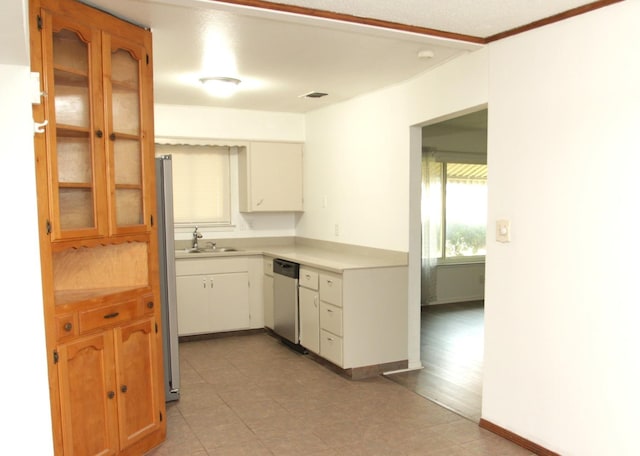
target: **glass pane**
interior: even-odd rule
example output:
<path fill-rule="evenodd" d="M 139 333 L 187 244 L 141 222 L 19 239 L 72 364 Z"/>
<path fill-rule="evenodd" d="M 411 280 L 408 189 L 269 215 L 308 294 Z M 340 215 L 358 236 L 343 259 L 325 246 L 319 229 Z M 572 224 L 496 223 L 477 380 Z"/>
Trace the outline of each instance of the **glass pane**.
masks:
<path fill-rule="evenodd" d="M 88 85 L 83 86 L 77 85 L 68 85 L 66 80 L 57 77 L 55 81 L 55 113 L 57 123 L 87 128 L 89 125 L 90 112 L 89 101 L 89 90 Z"/>
<path fill-rule="evenodd" d="M 486 255 L 487 196 L 487 165 L 446 163 L 446 184 L 445 188 L 446 196 L 446 257 Z"/>
<path fill-rule="evenodd" d="M 94 220 L 93 203 L 93 193 L 91 189 L 79 188 L 59 188 L 59 195 L 60 219 L 60 227 L 62 230 L 90 228 L 95 226 Z"/>
<path fill-rule="evenodd" d="M 116 185 L 121 184 L 126 184 L 141 185 L 142 180 L 141 169 L 141 158 L 140 145 L 139 141 L 135 140 L 118 139 L 113 143 L 114 151 L 114 157 L 115 179 Z"/>
<path fill-rule="evenodd" d="M 66 183 L 92 183 L 92 168 L 90 144 L 88 138 L 74 138 L 58 137 L 57 146 L 58 181 Z"/>
<path fill-rule="evenodd" d="M 143 215 L 142 211 L 143 207 L 142 200 L 142 191 L 139 189 L 116 189 L 115 195 L 116 203 L 116 222 L 117 226 L 135 225 L 143 224 Z"/>
<path fill-rule="evenodd" d="M 112 52 L 112 60 L 111 64 L 112 70 L 112 81 L 120 85 L 126 85 L 137 89 L 139 77 L 139 69 L 138 67 L 139 63 L 129 52 L 122 49 L 119 49 Z"/>
<path fill-rule="evenodd" d="M 111 76 L 112 86 L 112 95 L 113 127 L 115 132 L 135 135 L 139 134 L 140 127 L 139 86 L 139 62 L 127 51 L 119 49 L 112 52 L 112 72 Z"/>
<path fill-rule="evenodd" d="M 139 102 L 138 93 L 113 87 L 112 96 L 112 104 L 113 126 L 115 132 L 136 135 L 139 133 Z"/>
<path fill-rule="evenodd" d="M 53 46 L 55 109 L 56 123 L 86 128 L 89 126 L 90 115 L 88 71 L 89 65 L 88 44 L 81 40 L 77 33 L 65 29 L 53 34 Z"/>
<path fill-rule="evenodd" d="M 75 70 L 86 75 L 88 72 L 88 46 L 75 32 L 63 29 L 59 32 L 53 34 L 53 58 L 54 66 L 58 68 L 65 67 L 69 70 Z"/>

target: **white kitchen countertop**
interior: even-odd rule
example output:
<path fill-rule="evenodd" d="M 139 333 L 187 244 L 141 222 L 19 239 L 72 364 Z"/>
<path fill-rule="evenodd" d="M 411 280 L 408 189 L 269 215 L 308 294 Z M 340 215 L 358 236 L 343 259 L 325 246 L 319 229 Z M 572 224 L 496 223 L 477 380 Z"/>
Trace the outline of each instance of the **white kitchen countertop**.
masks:
<path fill-rule="evenodd" d="M 248 243 L 241 239 L 227 239 L 216 243 L 221 246 L 237 248 L 237 251 L 227 252 L 206 251 L 198 253 L 189 253 L 185 250 L 176 250 L 176 259 L 183 259 L 259 255 L 280 258 L 310 267 L 314 267 L 340 273 L 346 270 L 391 267 L 402 267 L 408 265 L 408 256 L 406 252 L 384 250 L 308 239 L 296 238 L 294 242 L 288 242 L 281 245 L 270 242 L 260 245 L 259 239 L 254 239 Z M 207 239 L 198 243 L 203 246 L 207 245 Z"/>

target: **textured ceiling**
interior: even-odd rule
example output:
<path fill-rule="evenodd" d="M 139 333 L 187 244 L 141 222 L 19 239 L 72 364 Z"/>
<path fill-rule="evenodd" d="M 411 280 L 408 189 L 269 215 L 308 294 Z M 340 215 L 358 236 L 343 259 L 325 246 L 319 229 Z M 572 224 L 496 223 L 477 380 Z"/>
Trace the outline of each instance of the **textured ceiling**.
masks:
<path fill-rule="evenodd" d="M 306 112 L 362 95 L 368 92 L 405 81 L 459 56 L 480 48 L 481 44 L 328 19 L 307 14 L 297 14 L 255 7 L 275 5 L 259 0 L 86 0 L 89 4 L 152 29 L 154 44 L 154 94 L 156 103 L 211 106 L 229 108 L 287 112 Z M 289 8 L 301 7 L 418 26 L 452 33 L 484 37 L 512 29 L 588 3 L 579 0 L 320 0 L 289 0 L 274 6 Z M 234 77 L 242 80 L 239 92 L 230 99 L 213 98 L 204 92 L 198 78 L 210 76 Z M 326 92 L 328 96 L 315 99 L 299 98 L 303 94 L 313 91 Z M 429 51 L 433 57 L 425 59 L 417 57 L 420 51 Z"/>
<path fill-rule="evenodd" d="M 404 0 L 383 1 L 379 0 L 289 0 L 276 2 L 286 4 L 382 20 L 478 37 L 487 37 L 555 15 L 592 2 L 588 0 L 472 0 Z"/>

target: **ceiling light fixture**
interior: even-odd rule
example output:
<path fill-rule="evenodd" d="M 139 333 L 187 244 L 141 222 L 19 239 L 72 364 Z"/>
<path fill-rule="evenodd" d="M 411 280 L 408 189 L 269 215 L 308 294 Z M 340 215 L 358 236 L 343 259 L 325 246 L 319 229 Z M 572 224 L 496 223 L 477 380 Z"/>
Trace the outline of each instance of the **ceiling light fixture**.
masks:
<path fill-rule="evenodd" d="M 199 79 L 208 93 L 216 97 L 225 98 L 231 97 L 236 92 L 241 81 L 237 78 L 225 77 L 207 77 Z"/>

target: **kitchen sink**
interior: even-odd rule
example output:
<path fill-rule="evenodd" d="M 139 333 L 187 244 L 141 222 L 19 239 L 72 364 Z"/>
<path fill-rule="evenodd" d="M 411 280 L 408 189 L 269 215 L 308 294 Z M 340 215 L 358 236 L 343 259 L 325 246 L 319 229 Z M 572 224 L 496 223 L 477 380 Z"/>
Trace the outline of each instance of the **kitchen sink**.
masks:
<path fill-rule="evenodd" d="M 239 250 L 238 249 L 230 247 L 217 247 L 213 248 L 190 248 L 183 250 L 187 253 L 218 253 L 229 252 L 236 252 Z"/>

